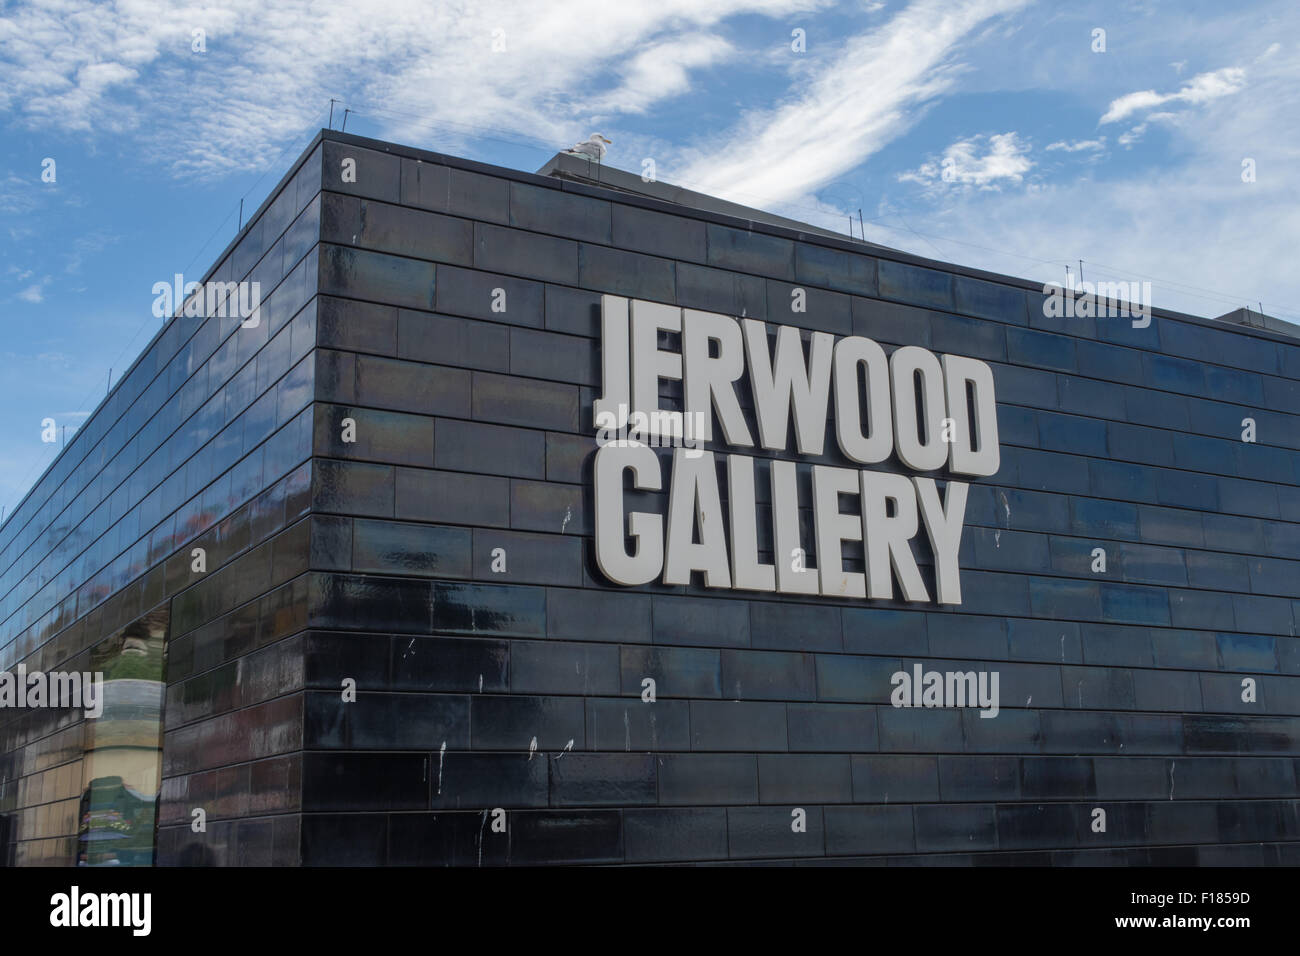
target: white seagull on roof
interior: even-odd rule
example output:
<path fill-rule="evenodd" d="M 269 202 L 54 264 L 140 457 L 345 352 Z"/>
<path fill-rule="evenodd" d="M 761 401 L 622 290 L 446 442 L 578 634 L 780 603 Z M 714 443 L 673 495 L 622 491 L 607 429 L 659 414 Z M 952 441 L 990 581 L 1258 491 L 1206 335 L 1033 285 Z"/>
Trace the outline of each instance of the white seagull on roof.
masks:
<path fill-rule="evenodd" d="M 606 144 L 612 144 L 612 141 L 607 139 L 598 133 L 592 133 L 587 141 L 581 142 L 568 149 L 568 153 L 587 156 L 589 159 L 602 160 L 607 151 Z"/>

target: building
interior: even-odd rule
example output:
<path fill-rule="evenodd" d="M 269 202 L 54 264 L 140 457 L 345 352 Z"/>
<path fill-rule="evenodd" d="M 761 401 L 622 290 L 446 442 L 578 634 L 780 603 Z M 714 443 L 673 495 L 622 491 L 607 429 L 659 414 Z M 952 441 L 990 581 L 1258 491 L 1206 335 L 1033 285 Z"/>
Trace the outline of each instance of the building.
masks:
<path fill-rule="evenodd" d="M 103 675 L 100 717 L 71 708 L 0 708 L 0 835 L 9 864 L 139 864 L 245 865 L 511 864 L 784 861 L 1083 864 L 1300 863 L 1300 341 L 1249 315 L 1218 321 L 1150 309 L 1144 318 L 1061 312 L 1039 284 L 925 260 L 560 155 L 536 176 L 323 130 L 204 279 L 193 313 L 172 318 L 0 530 L 0 669 Z M 665 411 L 720 408 L 708 446 L 633 449 L 597 439 L 596 401 L 618 404 L 621 348 L 633 402 L 651 393 Z M 810 357 L 790 351 L 768 376 L 765 418 L 752 397 L 765 329 L 727 316 L 801 329 Z M 789 421 L 780 377 L 817 366 Z M 965 507 L 945 532 L 937 491 L 950 506 L 964 486 Z M 233 307 L 245 287 L 209 283 L 259 283 L 251 313 Z M 886 388 L 862 406 L 848 383 Z M 639 513 L 635 551 L 623 531 L 627 512 Z"/>

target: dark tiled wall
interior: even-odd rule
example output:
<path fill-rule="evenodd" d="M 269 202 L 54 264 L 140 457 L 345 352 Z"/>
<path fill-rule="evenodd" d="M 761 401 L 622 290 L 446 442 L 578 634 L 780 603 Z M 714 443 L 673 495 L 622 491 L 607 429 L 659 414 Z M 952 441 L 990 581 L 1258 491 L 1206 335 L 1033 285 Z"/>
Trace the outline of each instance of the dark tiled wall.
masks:
<path fill-rule="evenodd" d="M 302 862 L 309 864 L 836 860 L 1059 863 L 1296 863 L 1300 836 L 1295 787 L 1300 760 L 1300 347 L 1278 338 L 1159 315 L 1143 330 L 1122 319 L 1046 319 L 1037 291 L 852 252 L 851 246 L 740 223 L 697 219 L 648 201 L 344 138 L 324 146 L 307 631 L 303 638 Z M 995 369 L 1002 445 L 1002 471 L 971 486 L 962 551 L 964 606 L 743 597 L 694 587 L 619 589 L 604 584 L 591 560 L 591 405 L 599 387 L 598 302 L 604 292 L 677 304 L 982 358 Z M 891 708 L 889 675 L 918 661 L 930 669 L 996 669 L 1001 676 L 1002 713 Z M 788 312 L 792 287 L 807 289 L 808 313 Z M 632 495 L 639 510 L 665 510 L 662 496 Z M 1241 703 L 1241 678 L 1258 682 L 1258 703 Z M 1090 572 L 1092 548 L 1107 549 L 1107 573 Z M 1245 416 L 1258 422 L 1258 443 L 1239 441 Z M 658 701 L 641 702 L 642 678 L 656 679 Z M 832 439 L 819 462 L 846 466 Z M 507 572 L 492 571 L 493 549 L 507 550 Z M 664 404 L 680 403 L 680 385 L 663 384 Z M 346 678 L 359 686 L 355 704 L 340 699 Z M 1109 816 L 1104 834 L 1090 827 L 1096 807 Z M 791 832 L 794 809 L 806 812 L 806 833 Z M 341 181 L 344 159 L 356 160 L 356 182 Z M 493 311 L 493 290 L 505 290 L 506 311 Z M 341 440 L 350 417 L 357 441 Z"/>
<path fill-rule="evenodd" d="M 87 670 L 92 646 L 156 607 L 170 609 L 161 817 L 164 827 L 203 805 L 215 821 L 206 858 L 218 862 L 297 862 L 297 818 L 268 816 L 297 810 L 296 769 L 271 756 L 292 752 L 302 704 L 282 695 L 300 689 L 300 661 L 282 640 L 305 624 L 310 468 L 320 201 L 320 148 L 298 162 L 204 280 L 260 282 L 261 306 L 257 326 L 242 328 L 238 315 L 173 316 L 0 531 L 0 668 Z M 7 818 L 6 862 L 68 864 L 76 860 L 77 802 L 92 769 L 81 765 L 84 722 L 68 712 L 6 711 L 0 721 L 0 813 Z M 257 837 L 247 854 L 225 832 L 233 818 Z M 163 830 L 161 860 L 174 858 L 175 831 Z M 190 569 L 195 547 L 206 551 L 206 572 Z"/>

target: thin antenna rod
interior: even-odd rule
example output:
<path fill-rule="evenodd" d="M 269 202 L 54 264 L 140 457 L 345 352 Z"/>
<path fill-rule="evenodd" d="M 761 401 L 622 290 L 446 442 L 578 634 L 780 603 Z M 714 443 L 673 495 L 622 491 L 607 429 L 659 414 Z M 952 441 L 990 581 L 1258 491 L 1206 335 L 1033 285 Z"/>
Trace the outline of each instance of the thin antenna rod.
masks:
<path fill-rule="evenodd" d="M 851 214 L 847 217 L 850 225 L 850 234 L 851 238 L 855 238 L 853 232 L 852 226 L 853 224 L 853 220 Z"/>
<path fill-rule="evenodd" d="M 239 223 L 237 227 L 237 231 L 242 230 L 242 212 L 244 201 L 242 196 L 240 200 L 239 213 Z"/>
<path fill-rule="evenodd" d="M 330 98 L 329 127 L 332 131 L 332 119 L 333 115 L 334 105 L 336 101 L 335 98 Z"/>
<path fill-rule="evenodd" d="M 112 371 L 111 366 L 108 373 L 108 385 L 106 393 L 106 396 L 111 393 Z"/>
<path fill-rule="evenodd" d="M 1083 279 L 1083 260 L 1079 258 L 1079 280 L 1082 285 Z"/>
<path fill-rule="evenodd" d="M 862 240 L 865 241 L 865 229 L 863 223 L 862 211 L 860 207 L 858 211 L 859 217 L 859 231 L 861 235 Z"/>
<path fill-rule="evenodd" d="M 350 112 L 350 108 L 345 108 L 342 121 L 341 131 L 346 131 L 346 123 Z"/>

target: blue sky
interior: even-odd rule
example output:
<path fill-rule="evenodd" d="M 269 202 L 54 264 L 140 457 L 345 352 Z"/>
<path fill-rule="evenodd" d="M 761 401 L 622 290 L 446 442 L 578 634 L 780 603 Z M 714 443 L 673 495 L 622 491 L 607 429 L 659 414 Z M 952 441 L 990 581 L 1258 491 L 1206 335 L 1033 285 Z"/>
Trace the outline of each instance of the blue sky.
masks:
<path fill-rule="evenodd" d="M 1062 281 L 1081 258 L 1086 279 L 1149 279 L 1155 305 L 1212 317 L 1246 304 L 1300 322 L 1300 186 L 1300 6 L 1293 1 L 1070 3 L 1018 0 L 823 2 L 819 0 L 527 0 L 518 3 L 336 2 L 89 3 L 76 0 L 0 3 L 0 280 L 6 373 L 0 381 L 0 503 L 9 513 L 57 452 L 39 438 L 45 417 L 73 432 L 157 330 L 151 287 L 178 272 L 197 280 L 236 232 L 240 197 L 251 212 L 326 119 L 331 96 L 350 109 L 347 130 L 530 171 L 595 129 L 614 141 L 606 162 L 638 173 L 653 158 L 658 178 L 845 232 L 860 208 L 869 240 L 930 257 L 1044 281 Z M 41 181 L 45 159 L 54 159 L 55 182 Z M 1253 160 L 1254 182 L 1242 181 L 1244 160 Z"/>

